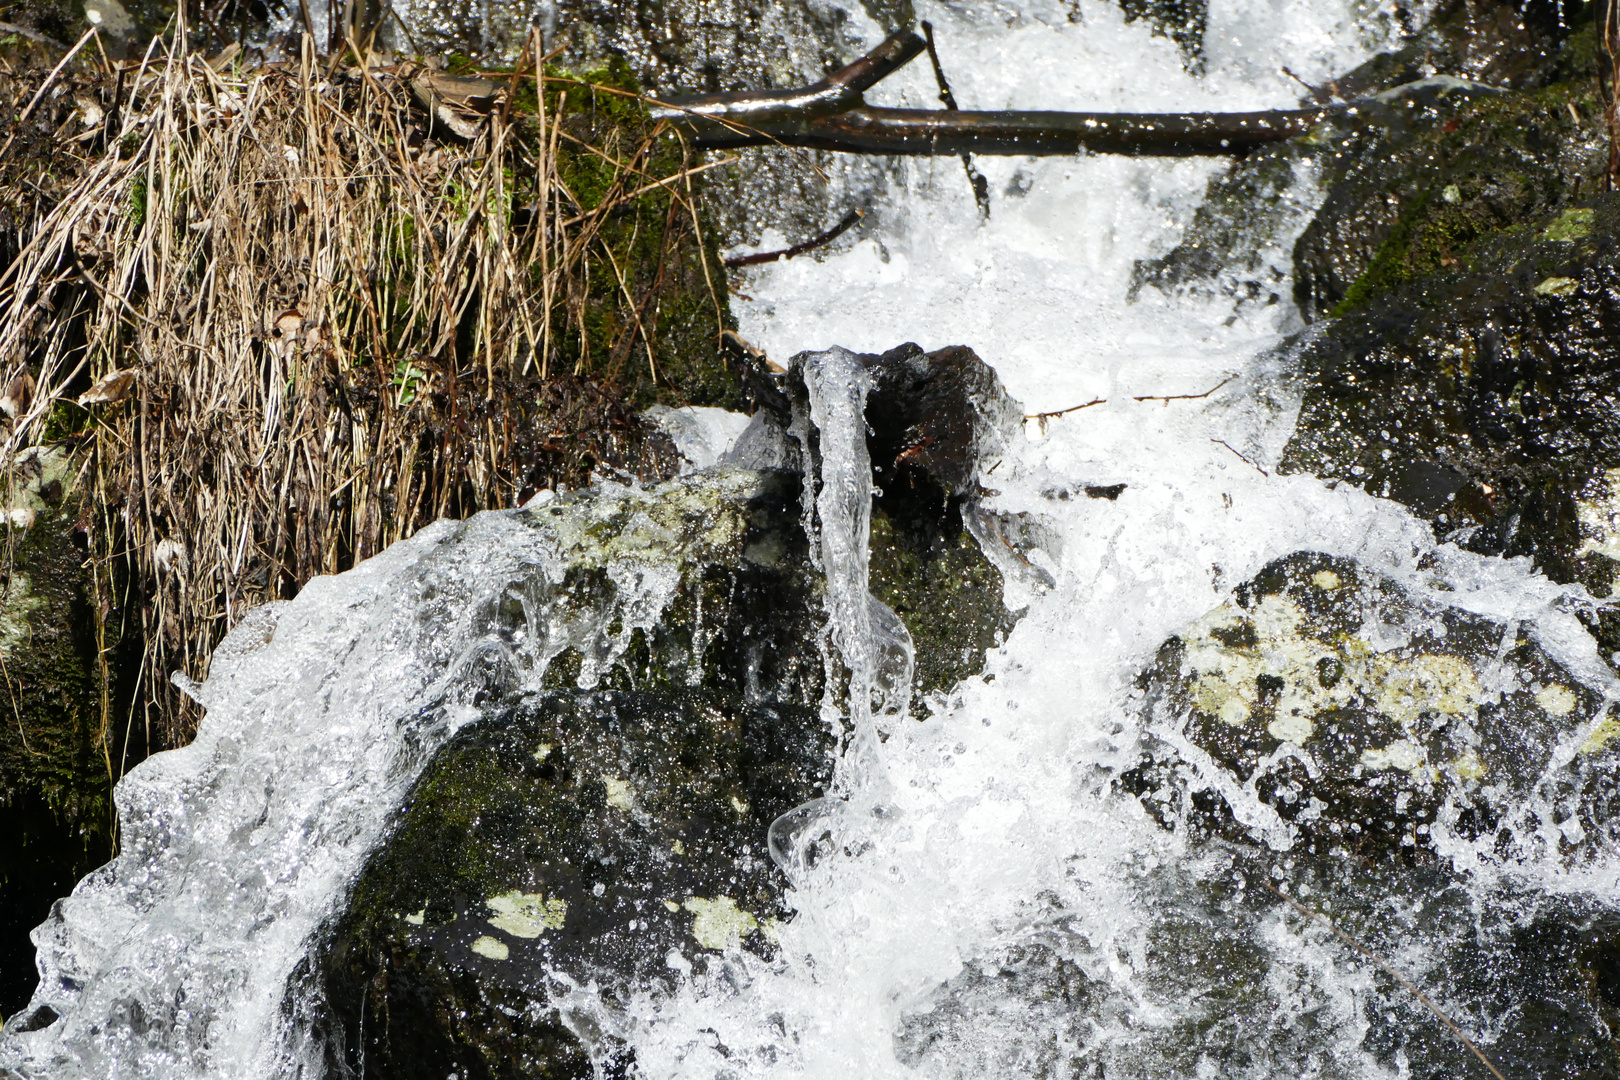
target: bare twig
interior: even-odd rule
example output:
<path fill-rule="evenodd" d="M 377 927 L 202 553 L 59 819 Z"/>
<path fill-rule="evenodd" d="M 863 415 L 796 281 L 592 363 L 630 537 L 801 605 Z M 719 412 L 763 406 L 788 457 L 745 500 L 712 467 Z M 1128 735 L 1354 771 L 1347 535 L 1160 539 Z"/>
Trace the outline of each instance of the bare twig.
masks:
<path fill-rule="evenodd" d="M 1461 1041 L 1497 1080 L 1505 1080 L 1503 1075 L 1458 1026 L 1421 990 L 1380 956 L 1361 944 L 1334 924 L 1328 917 L 1282 892 L 1262 875 L 1261 880 L 1265 887 L 1305 917 L 1321 923 L 1341 941 L 1391 976 L 1416 998 Z"/>
<path fill-rule="evenodd" d="M 1227 449 L 1241 460 L 1255 469 L 1263 475 L 1269 478 L 1270 474 L 1264 469 L 1256 463 L 1223 440 L 1216 438 L 1212 438 L 1211 442 L 1222 446 Z"/>
<path fill-rule="evenodd" d="M 927 50 L 940 92 L 939 97 L 946 110 L 954 112 L 959 110 L 946 78 L 937 50 L 931 23 L 924 20 L 921 25 L 924 32 Z M 978 171 L 973 162 L 971 153 L 963 152 L 960 156 L 982 219 L 989 219 L 990 205 L 987 179 Z"/>
<path fill-rule="evenodd" d="M 1106 399 L 1094 399 L 1094 400 L 1061 410 L 1031 414 L 1027 414 L 1022 418 L 1026 421 L 1032 420 L 1036 421 L 1042 434 L 1046 432 L 1048 422 L 1071 413 L 1106 403 Z"/>
<path fill-rule="evenodd" d="M 1159 401 L 1167 405 L 1170 401 L 1181 400 L 1201 400 L 1207 398 L 1236 378 L 1235 374 L 1229 376 L 1208 390 L 1198 394 L 1164 395 L 1146 395 L 1133 397 L 1133 401 Z"/>
<path fill-rule="evenodd" d="M 730 257 L 724 260 L 724 265 L 729 269 L 735 269 L 793 258 L 826 245 L 855 225 L 864 215 L 859 209 L 852 209 L 835 226 L 807 240 L 783 249 Z"/>
<path fill-rule="evenodd" d="M 1024 415 L 1023 420 L 1048 420 L 1063 416 L 1069 413 L 1106 403 L 1106 399 L 1095 399 L 1085 403 L 1061 410 Z"/>

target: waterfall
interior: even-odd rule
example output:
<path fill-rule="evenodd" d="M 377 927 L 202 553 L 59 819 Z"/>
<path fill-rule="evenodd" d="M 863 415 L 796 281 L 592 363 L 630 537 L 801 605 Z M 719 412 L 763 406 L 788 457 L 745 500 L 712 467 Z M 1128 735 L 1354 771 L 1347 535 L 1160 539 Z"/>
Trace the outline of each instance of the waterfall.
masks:
<path fill-rule="evenodd" d="M 807 395 L 790 428 L 807 470 L 801 516 L 825 585 L 826 722 L 844 741 L 830 792 L 775 821 L 769 851 L 789 879 L 793 917 L 773 928 L 773 951 L 670 957 L 670 982 L 611 1002 L 581 983 L 556 999 L 631 1051 L 640 1078 L 893 1078 L 1109 1076 L 1400 1078 L 1473 1068 L 1429 1015 L 1372 963 L 1271 895 L 1298 876 L 1312 892 L 1292 894 L 1383 938 L 1390 960 L 1494 1054 L 1532 1006 L 1510 993 L 1516 933 L 1550 921 L 1577 933 L 1617 921 L 1620 859 L 1601 846 L 1582 862 L 1566 767 L 1601 732 L 1597 720 L 1550 748 L 1529 783 L 1486 788 L 1491 828 L 1440 812 L 1423 858 L 1385 867 L 1331 854 L 1188 739 L 1184 721 L 1143 689 L 1159 656 L 1217 656 L 1234 626 L 1297 647 L 1300 605 L 1273 598 L 1239 610 L 1235 589 L 1300 551 L 1358 567 L 1370 585 L 1408 596 L 1406 615 L 1346 627 L 1369 671 L 1446 632 L 1446 618 L 1497 634 L 1477 677 L 1442 666 L 1402 678 L 1453 678 L 1471 704 L 1550 692 L 1606 715 L 1620 688 L 1576 614 L 1591 598 L 1514 560 L 1469 555 L 1392 501 L 1275 468 L 1300 409 L 1279 345 L 1303 326 L 1287 299 L 1291 244 L 1321 198 L 1310 165 L 1292 166 L 1278 228 L 1250 253 L 1278 302 L 1133 290 L 1134 267 L 1175 247 L 1219 162 L 1083 158 L 978 161 L 993 198 L 987 221 L 955 159 L 898 164 L 872 211 L 875 233 L 829 255 L 754 268 L 735 310 L 745 336 L 791 364 Z M 582 654 L 581 686 L 614 667 L 637 630 L 655 627 L 679 588 L 655 529 L 600 556 L 612 595 L 583 610 L 562 603 L 567 565 L 606 521 L 641 522 L 648 494 L 611 485 L 587 498 L 439 525 L 237 627 L 197 695 L 209 711 L 193 746 L 146 761 L 118 786 L 124 851 L 64 899 L 36 934 L 43 980 L 33 1005 L 0 1039 L 0 1070 L 31 1077 L 318 1077 L 324 1065 L 297 975 L 416 776 L 493 691 L 533 689 L 565 648 Z M 981 465 L 967 519 L 1002 570 L 1018 624 L 972 677 L 909 712 L 912 653 L 904 624 L 870 595 L 868 540 L 873 489 L 863 409 L 871 381 L 855 352 L 969 343 L 1038 419 Z M 1359 0 L 1212 1 L 1203 71 L 1189 75 L 1177 44 L 1108 4 L 1031 2 L 1017 9 L 925 2 L 965 108 L 1275 108 L 1295 101 L 1292 74 L 1319 83 L 1390 43 L 1390 12 Z M 1123 778 L 1165 746 L 1182 755 L 1162 777 L 1163 804 L 1217 792 L 1253 833 L 1240 842 L 1166 827 Z M 933 101 L 932 73 L 916 64 L 873 91 L 883 104 Z M 1261 693 L 1255 671 L 1231 662 L 1233 695 Z M 847 26 L 875 42 L 881 28 L 852 6 Z M 746 485 L 723 467 L 682 483 Z M 1406 770 L 1394 741 L 1370 767 Z M 1520 636 L 1541 667 L 1514 666 Z"/>

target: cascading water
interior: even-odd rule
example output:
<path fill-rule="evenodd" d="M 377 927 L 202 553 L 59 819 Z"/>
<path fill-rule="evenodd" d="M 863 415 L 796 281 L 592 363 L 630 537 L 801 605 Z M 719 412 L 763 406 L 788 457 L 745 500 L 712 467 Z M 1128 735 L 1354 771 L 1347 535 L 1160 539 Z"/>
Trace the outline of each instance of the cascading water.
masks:
<path fill-rule="evenodd" d="M 979 162 L 994 195 L 987 222 L 954 160 L 909 164 L 884 202 L 882 236 L 822 262 L 799 260 L 758 270 L 738 311 L 744 334 L 779 357 L 830 343 L 881 350 L 903 340 L 974 346 L 1033 414 L 1106 398 L 1106 404 L 1037 424 L 981 470 L 984 521 L 1025 513 L 1041 522 L 1041 543 L 1010 558 L 981 527 L 1023 619 L 980 676 L 928 701 L 926 721 L 873 720 L 873 690 L 892 714 L 898 636 L 868 595 L 864 372 L 844 350 L 813 354 L 799 365 L 811 403 L 795 434 L 820 464 L 805 506 L 827 582 L 830 641 L 850 680 L 825 713 L 849 738 L 831 798 L 779 821 L 771 846 L 790 874 L 796 918 L 780 927 L 774 960 L 736 952 L 686 975 L 672 994 L 650 989 L 609 1006 L 578 990 L 569 1006 L 631 1049 L 641 1077 L 1408 1076 L 1416 1059 L 1463 1076 L 1465 1050 L 1418 1034 L 1436 1023 L 1373 965 L 1262 892 L 1260 881 L 1307 875 L 1316 900 L 1385 923 L 1381 948 L 1492 1053 L 1524 1009 L 1492 981 L 1489 957 L 1538 916 L 1616 910 L 1620 863 L 1610 853 L 1575 862 L 1533 838 L 1573 819 L 1534 784 L 1503 814 L 1525 841 L 1513 861 L 1442 815 L 1430 841 L 1438 862 L 1428 877 L 1321 868 L 1301 836 L 1239 784 L 1222 792 L 1266 843 L 1214 844 L 1162 826 L 1118 782 L 1152 741 L 1177 745 L 1176 721 L 1144 708 L 1138 679 L 1162 643 L 1201 620 L 1268 562 L 1302 550 L 1349 558 L 1423 599 L 1525 631 L 1603 709 L 1620 691 L 1571 609 L 1586 598 L 1535 575 L 1524 561 L 1483 559 L 1447 546 L 1392 502 L 1271 469 L 1295 421 L 1284 359 L 1270 350 L 1299 323 L 1288 306 L 1130 293 L 1132 264 L 1168 250 L 1190 217 L 1214 163 L 1090 159 Z M 210 712 L 195 745 L 147 762 L 119 787 L 125 851 L 62 903 L 38 936 L 44 979 L 35 1003 L 0 1045 L 0 1063 L 28 1076 L 314 1076 L 323 1061 L 300 1018 L 315 1005 L 290 981 L 421 765 L 475 709 L 480 690 L 534 679 L 567 644 L 609 667 L 635 627 L 656 623 L 676 584 L 658 565 L 627 555 L 610 560 L 614 607 L 566 625 L 547 625 L 565 540 L 512 514 L 433 528 L 340 578 L 320 580 L 279 612 L 237 630 L 200 695 Z M 1211 4 L 1203 75 L 1186 75 L 1176 46 L 1100 3 L 984 9 L 929 4 L 959 99 L 973 107 L 1249 108 L 1293 102 L 1284 64 L 1310 82 L 1345 69 L 1384 43 L 1393 19 L 1377 4 L 1220 0 Z M 881 90 L 913 104 L 934 98 L 927 71 L 905 71 Z M 1286 278 L 1288 228 L 1261 240 L 1261 263 Z M 1304 166 L 1288 194 L 1296 230 L 1315 198 Z M 1590 725 L 1541 766 L 1555 781 Z M 1070 497 L 1096 485 L 1124 488 L 1116 499 Z"/>

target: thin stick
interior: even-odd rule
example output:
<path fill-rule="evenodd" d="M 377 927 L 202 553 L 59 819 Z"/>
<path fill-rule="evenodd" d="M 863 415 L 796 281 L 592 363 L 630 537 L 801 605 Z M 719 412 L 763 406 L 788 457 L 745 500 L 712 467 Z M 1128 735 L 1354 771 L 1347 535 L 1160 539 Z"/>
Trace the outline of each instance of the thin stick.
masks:
<path fill-rule="evenodd" d="M 939 89 L 939 98 L 947 111 L 960 111 L 950 88 L 937 52 L 931 23 L 925 20 L 921 24 L 925 37 L 926 47 Z M 990 212 L 988 181 L 975 167 L 971 153 L 964 151 L 960 156 L 982 219 L 988 219 Z"/>
<path fill-rule="evenodd" d="M 1095 399 L 1088 402 L 1061 410 L 1024 415 L 1023 419 L 1030 420 L 1044 421 L 1060 417 L 1069 413 L 1106 403 L 1106 399 Z"/>
<path fill-rule="evenodd" d="M 722 261 L 728 269 L 735 269 L 789 259 L 823 246 L 844 233 L 864 217 L 862 210 L 855 209 L 848 212 L 838 224 L 810 239 L 784 249 L 731 257 Z"/>
<path fill-rule="evenodd" d="M 1221 445 L 1247 464 L 1254 468 L 1264 476 L 1269 478 L 1270 474 L 1264 469 L 1223 440 L 1212 437 L 1211 442 Z"/>
<path fill-rule="evenodd" d="M 1152 395 L 1136 396 L 1131 400 L 1138 401 L 1159 401 L 1165 403 L 1175 400 L 1199 400 L 1207 398 L 1237 377 L 1233 374 L 1205 392 L 1198 394 L 1166 395 Z"/>
<path fill-rule="evenodd" d="M 18 116 L 16 122 L 20 125 L 28 119 L 39 102 L 54 83 L 56 79 L 65 67 L 96 34 L 94 27 L 83 34 L 76 44 L 67 52 L 47 76 L 24 109 Z"/>
<path fill-rule="evenodd" d="M 1299 913 L 1324 925 L 1339 939 L 1390 975 L 1421 1002 L 1439 1020 L 1457 1036 L 1497 1080 L 1505 1080 L 1502 1074 L 1456 1024 L 1427 995 L 1380 956 L 1363 946 L 1339 928 L 1326 916 L 1283 893 L 1266 878 L 1262 876 L 1264 886 L 1294 908 Z"/>

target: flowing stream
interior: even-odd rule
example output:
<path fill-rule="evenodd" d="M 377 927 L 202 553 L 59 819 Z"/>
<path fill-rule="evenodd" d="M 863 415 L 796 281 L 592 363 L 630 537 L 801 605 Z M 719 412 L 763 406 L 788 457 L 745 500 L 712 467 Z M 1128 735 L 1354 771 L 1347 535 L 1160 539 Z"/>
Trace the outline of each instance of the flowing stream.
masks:
<path fill-rule="evenodd" d="M 756 269 L 736 306 L 744 336 L 780 359 L 805 350 L 971 345 L 1032 414 L 1105 401 L 1037 424 L 981 470 L 988 512 L 1038 514 L 1045 539 L 1007 570 L 1008 606 L 1027 611 L 980 676 L 928 701 L 921 724 L 872 713 L 885 615 L 868 601 L 865 545 L 870 492 L 859 366 L 835 350 L 805 370 L 820 444 L 819 561 L 829 583 L 830 639 L 851 671 L 850 736 L 832 799 L 780 822 L 771 843 L 794 885 L 776 960 L 737 953 L 690 973 L 673 996 L 651 993 L 599 1011 L 646 1077 L 1256 1076 L 1399 1077 L 1412 1074 L 1406 1050 L 1384 1050 L 1390 1028 L 1434 1028 L 1445 1075 L 1471 1075 L 1465 1052 L 1371 963 L 1279 903 L 1255 903 L 1256 866 L 1284 881 L 1306 855 L 1249 790 L 1227 791 L 1236 813 L 1273 826 L 1264 844 L 1239 852 L 1163 829 L 1113 781 L 1152 732 L 1136 683 L 1161 643 L 1212 610 L 1269 561 L 1303 549 L 1352 558 L 1414 592 L 1531 631 L 1543 649 L 1604 702 L 1620 693 L 1560 588 L 1519 560 L 1483 559 L 1443 545 L 1395 503 L 1273 469 L 1298 412 L 1278 343 L 1302 327 L 1289 299 L 1290 248 L 1319 194 L 1307 167 L 1294 180 L 1284 228 L 1256 242 L 1275 297 L 1130 295 L 1132 265 L 1174 247 L 1220 162 L 1098 159 L 979 160 L 993 199 L 986 221 L 955 158 L 905 163 L 880 201 L 878 235 L 821 260 L 805 258 Z M 199 693 L 209 713 L 193 746 L 149 760 L 119 786 L 124 853 L 81 885 L 37 933 L 44 978 L 36 1002 L 60 1018 L 0 1041 L 0 1063 L 28 1076 L 318 1076 L 323 1058 L 307 1038 L 299 965 L 424 761 L 476 712 L 471 700 L 495 668 L 531 679 L 570 644 L 602 668 L 668 604 L 674 581 L 633 558 L 613 563 L 617 609 L 565 626 L 547 620 L 560 540 L 499 513 L 441 524 L 238 628 Z M 963 107 L 1230 109 L 1292 105 L 1297 89 L 1282 67 L 1313 83 L 1348 69 L 1388 43 L 1394 16 L 1372 0 L 1212 0 L 1203 73 L 1188 75 L 1176 45 L 1104 3 L 923 4 Z M 1567 862 L 1548 844 L 1507 865 L 1444 823 L 1435 825 L 1436 895 L 1369 874 L 1360 903 L 1396 927 L 1394 961 L 1489 1051 L 1520 1005 L 1459 984 L 1444 965 L 1456 940 L 1494 940 L 1560 904 L 1615 909 L 1620 858 Z M 870 95 L 883 104 L 928 104 L 936 94 L 926 65 L 915 64 Z M 524 599 L 519 633 L 495 614 L 510 596 Z M 1095 485 L 1125 485 L 1113 501 L 1076 494 Z M 856 11 L 852 25 L 874 42 L 881 30 Z"/>

